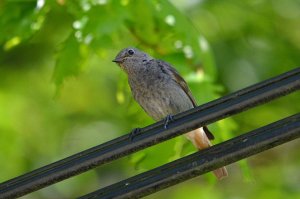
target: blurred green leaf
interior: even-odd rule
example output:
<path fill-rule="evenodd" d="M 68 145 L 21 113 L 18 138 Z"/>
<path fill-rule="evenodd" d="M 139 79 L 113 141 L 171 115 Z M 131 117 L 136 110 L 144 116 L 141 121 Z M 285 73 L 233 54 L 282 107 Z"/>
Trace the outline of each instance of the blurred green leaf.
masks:
<path fill-rule="evenodd" d="M 64 42 L 59 53 L 58 54 L 57 61 L 54 72 L 53 77 L 57 86 L 61 86 L 65 78 L 68 77 L 72 76 L 77 75 L 81 72 L 83 68 L 83 64 L 86 60 L 86 58 L 88 54 L 88 50 L 86 46 L 82 44 L 80 44 L 78 40 L 73 35 L 79 32 L 74 32 L 76 33 L 71 34 L 68 39 Z"/>
<path fill-rule="evenodd" d="M 37 9 L 36 5 L 36 1 L 11 1 L 5 0 L 0 3 L 0 14 L 1 18 L 0 23 L 0 45 L 4 45 L 4 50 L 8 50 L 18 44 L 22 41 L 26 40 L 39 30 L 43 24 L 45 18 L 45 14 L 47 13 L 48 8 Z M 17 37 L 19 41 L 12 46 L 12 41 L 16 41 Z"/>

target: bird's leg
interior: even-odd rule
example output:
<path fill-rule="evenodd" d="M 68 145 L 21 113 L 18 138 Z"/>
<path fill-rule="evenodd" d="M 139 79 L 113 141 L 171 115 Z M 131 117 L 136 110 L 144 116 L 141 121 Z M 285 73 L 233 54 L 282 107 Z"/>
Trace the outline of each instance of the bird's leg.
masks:
<path fill-rule="evenodd" d="M 141 132 L 141 128 L 135 128 L 130 132 L 130 136 L 128 137 L 130 137 L 130 141 L 133 141 L 134 137 Z"/>
<path fill-rule="evenodd" d="M 164 128 L 167 129 L 169 123 L 173 121 L 174 121 L 174 119 L 173 115 L 167 115 L 165 119 L 164 120 Z"/>

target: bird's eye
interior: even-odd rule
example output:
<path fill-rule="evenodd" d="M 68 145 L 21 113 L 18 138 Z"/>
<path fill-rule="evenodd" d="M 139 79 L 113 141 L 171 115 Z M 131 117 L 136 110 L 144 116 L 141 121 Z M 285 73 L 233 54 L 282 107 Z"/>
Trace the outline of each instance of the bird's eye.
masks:
<path fill-rule="evenodd" d="M 129 48 L 128 53 L 129 55 L 133 55 L 135 53 L 134 50 L 130 49 Z"/>

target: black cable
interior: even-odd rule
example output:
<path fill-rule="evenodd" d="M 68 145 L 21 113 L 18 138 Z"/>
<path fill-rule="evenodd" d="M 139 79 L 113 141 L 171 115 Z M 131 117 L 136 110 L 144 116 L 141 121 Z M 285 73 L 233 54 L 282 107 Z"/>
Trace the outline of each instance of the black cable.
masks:
<path fill-rule="evenodd" d="M 120 199 L 131 198 L 139 198 L 150 194 L 174 185 L 200 175 L 250 156 L 300 137 L 300 113 L 255 130 L 214 146 L 177 160 L 154 169 L 122 181 L 81 197 L 80 199 L 100 199 L 116 198 Z"/>
<path fill-rule="evenodd" d="M 109 162 L 137 151 L 148 147 L 177 136 L 201 126 L 206 125 L 238 113 L 258 105 L 263 104 L 279 97 L 283 96 L 300 89 L 300 67 L 296 69 L 260 83 L 254 85 L 231 94 L 180 114 L 174 116 L 174 121 L 169 124 L 167 129 L 163 129 L 163 122 L 159 122 L 141 129 L 140 133 L 136 134 L 133 140 L 130 139 L 130 134 L 125 135 L 108 142 L 81 152 L 38 169 L 7 181 L 0 184 L 0 198 L 9 198 L 18 197 L 79 174 L 94 168 L 102 164 Z"/>

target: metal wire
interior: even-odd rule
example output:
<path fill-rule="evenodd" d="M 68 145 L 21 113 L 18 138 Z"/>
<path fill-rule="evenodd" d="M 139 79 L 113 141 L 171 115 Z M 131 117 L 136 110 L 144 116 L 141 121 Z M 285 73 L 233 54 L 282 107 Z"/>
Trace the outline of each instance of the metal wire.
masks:
<path fill-rule="evenodd" d="M 205 173 L 250 156 L 284 143 L 300 137 L 300 113 L 291 117 L 284 119 L 263 127 L 242 135 L 222 143 L 177 160 L 157 168 L 138 175 L 114 184 L 84 196 L 80 197 L 80 199 L 100 199 L 116 198 L 120 199 L 131 198 L 139 198 L 150 194 L 174 185 Z"/>
<path fill-rule="evenodd" d="M 163 129 L 163 122 L 159 122 L 144 128 L 136 135 L 132 141 L 129 134 L 125 135 L 108 142 L 76 154 L 33 171 L 0 184 L 0 198 L 12 198 L 21 196 L 58 182 L 94 168 L 102 164 L 109 162 L 137 151 L 177 136 L 201 126 L 206 125 L 246 110 L 255 106 L 262 104 L 300 89 L 300 67 L 273 78 L 241 90 L 206 104 L 174 116 L 174 121 L 168 125 L 168 129 Z"/>

